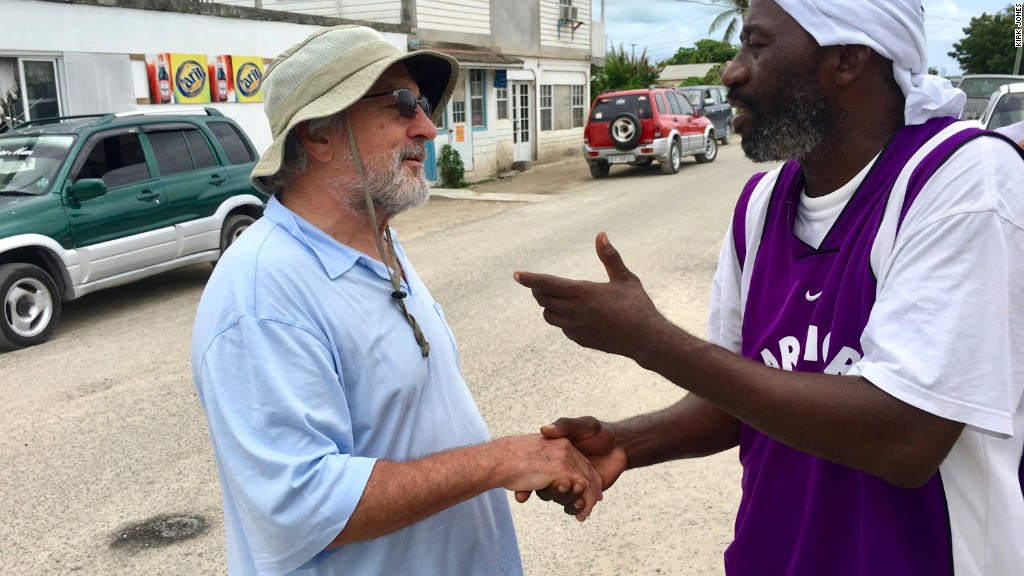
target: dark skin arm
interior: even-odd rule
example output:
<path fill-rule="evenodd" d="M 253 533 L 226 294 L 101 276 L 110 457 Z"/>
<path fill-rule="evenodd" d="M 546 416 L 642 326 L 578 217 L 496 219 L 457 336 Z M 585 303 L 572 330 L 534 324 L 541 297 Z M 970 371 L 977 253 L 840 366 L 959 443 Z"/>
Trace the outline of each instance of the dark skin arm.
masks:
<path fill-rule="evenodd" d="M 540 430 L 548 438 L 568 438 L 578 450 L 589 457 L 595 469 L 600 473 L 605 489 L 609 488 L 625 470 L 647 466 L 678 459 L 708 456 L 735 447 L 739 439 L 738 420 L 693 394 L 689 394 L 675 404 L 662 410 L 614 423 L 602 422 L 592 417 L 574 418 L 561 418 Z M 579 512 L 571 496 L 553 487 L 536 491 L 542 500 L 552 500 L 562 505 L 566 513 L 575 515 Z M 530 492 L 516 492 L 518 502 L 524 502 L 530 497 Z"/>
<path fill-rule="evenodd" d="M 922 486 L 935 472 L 963 430 L 963 424 L 935 416 L 892 397 L 861 377 L 789 372 L 771 368 L 704 341 L 675 326 L 658 312 L 637 278 L 626 266 L 603 232 L 597 236 L 596 249 L 610 280 L 604 284 L 522 272 L 513 275 L 520 284 L 532 289 L 534 297 L 544 309 L 544 319 L 582 346 L 628 357 L 739 420 L 788 445 L 827 460 L 869 473 L 902 487 Z M 633 435 L 656 438 L 645 443 L 650 446 L 667 437 L 684 445 L 677 454 L 701 454 L 691 446 L 693 430 L 670 418 L 654 418 L 634 426 Z M 653 461 L 673 452 L 653 450 Z M 626 458 L 634 466 L 629 449 Z"/>

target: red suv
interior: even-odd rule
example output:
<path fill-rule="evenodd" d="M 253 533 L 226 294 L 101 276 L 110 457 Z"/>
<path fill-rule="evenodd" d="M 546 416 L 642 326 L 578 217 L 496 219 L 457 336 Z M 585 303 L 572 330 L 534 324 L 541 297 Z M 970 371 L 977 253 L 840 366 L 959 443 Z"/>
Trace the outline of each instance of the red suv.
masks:
<path fill-rule="evenodd" d="M 633 166 L 646 166 L 657 160 L 663 173 L 674 174 L 679 171 L 682 157 L 693 155 L 698 163 L 712 162 L 717 155 L 717 143 L 713 123 L 695 110 L 683 94 L 674 87 L 652 86 L 648 88 L 608 92 L 600 95 L 594 100 L 584 134 L 584 154 L 594 178 L 607 177 L 611 164 L 625 164 Z"/>

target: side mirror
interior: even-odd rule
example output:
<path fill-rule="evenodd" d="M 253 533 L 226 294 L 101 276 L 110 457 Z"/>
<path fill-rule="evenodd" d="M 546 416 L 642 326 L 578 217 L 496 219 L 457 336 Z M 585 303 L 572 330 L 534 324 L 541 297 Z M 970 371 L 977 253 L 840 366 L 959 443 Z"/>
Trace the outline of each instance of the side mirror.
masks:
<path fill-rule="evenodd" d="M 710 106 L 715 104 L 715 102 L 713 98 L 709 97 L 704 99 L 704 105 L 706 106 Z"/>
<path fill-rule="evenodd" d="M 69 192 L 70 198 L 76 202 L 80 202 L 105 195 L 107 192 L 107 187 L 103 180 L 96 178 L 86 178 L 77 181 L 71 188 Z"/>

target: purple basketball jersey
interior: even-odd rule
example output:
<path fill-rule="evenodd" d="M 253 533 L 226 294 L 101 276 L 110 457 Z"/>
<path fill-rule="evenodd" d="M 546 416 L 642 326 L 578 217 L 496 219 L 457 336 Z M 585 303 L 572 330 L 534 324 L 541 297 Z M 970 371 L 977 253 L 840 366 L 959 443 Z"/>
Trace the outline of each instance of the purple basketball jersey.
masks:
<path fill-rule="evenodd" d="M 742 496 L 735 527 L 735 539 L 725 553 L 726 572 L 731 576 L 937 576 L 952 574 L 950 527 L 941 479 L 937 473 L 920 489 L 900 489 L 877 477 L 817 458 L 778 442 L 741 423 L 740 460 L 743 467 Z M 754 260 L 742 327 L 742 355 L 785 370 L 843 374 L 863 356 L 860 339 L 875 300 L 876 282 L 868 259 L 895 181 L 916 151 L 955 120 L 944 118 L 901 129 L 877 160 L 817 250 L 798 239 L 792 229 L 804 184 L 801 166 L 793 161 L 783 167 L 771 194 L 759 248 Z M 929 154 L 919 165 L 909 183 L 903 215 L 931 175 L 960 144 L 985 132 L 978 130 L 960 131 Z M 754 185 L 747 185 L 733 220 L 737 256 L 744 262 L 746 201 Z"/>

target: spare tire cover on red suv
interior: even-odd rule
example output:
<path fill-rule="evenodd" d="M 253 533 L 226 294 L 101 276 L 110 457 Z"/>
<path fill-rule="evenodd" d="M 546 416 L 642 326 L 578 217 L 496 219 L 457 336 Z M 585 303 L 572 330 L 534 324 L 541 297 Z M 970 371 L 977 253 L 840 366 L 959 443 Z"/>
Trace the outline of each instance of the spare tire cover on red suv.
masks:
<path fill-rule="evenodd" d="M 629 150 L 635 147 L 641 138 L 643 130 L 642 124 L 637 116 L 631 113 L 624 112 L 615 116 L 609 124 L 609 134 L 616 148 L 620 150 Z"/>

